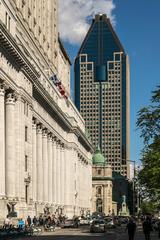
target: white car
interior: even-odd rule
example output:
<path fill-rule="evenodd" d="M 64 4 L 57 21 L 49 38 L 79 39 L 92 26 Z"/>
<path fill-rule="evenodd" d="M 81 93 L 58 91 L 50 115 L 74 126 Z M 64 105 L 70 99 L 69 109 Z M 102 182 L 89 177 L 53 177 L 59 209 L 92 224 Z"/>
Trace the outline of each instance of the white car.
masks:
<path fill-rule="evenodd" d="M 82 218 L 81 220 L 80 218 L 80 225 L 88 225 L 90 222 L 90 220 L 86 218 Z"/>

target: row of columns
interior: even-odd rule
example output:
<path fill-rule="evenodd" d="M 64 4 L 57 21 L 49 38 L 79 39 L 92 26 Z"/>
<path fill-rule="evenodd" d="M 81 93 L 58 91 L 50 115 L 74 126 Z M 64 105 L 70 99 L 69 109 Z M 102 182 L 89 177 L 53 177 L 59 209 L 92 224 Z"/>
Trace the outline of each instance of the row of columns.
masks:
<path fill-rule="evenodd" d="M 77 205 L 83 210 L 87 208 L 89 209 L 91 208 L 91 204 L 90 200 L 92 196 L 92 180 L 91 182 L 92 177 L 91 166 L 79 152 L 78 155 L 77 168 L 78 170 L 76 174 L 77 182 L 78 200 Z M 84 193 L 86 190 L 87 188 L 87 194 L 85 195 Z M 85 178 L 85 182 L 84 180 Z"/>
<path fill-rule="evenodd" d="M 74 202 L 75 191 L 79 192 L 78 198 L 85 193 L 85 189 L 81 187 L 81 183 L 84 187 L 87 173 L 87 162 L 81 157 L 75 173 L 74 164 L 79 160 L 75 149 L 69 149 L 65 147 L 64 143 L 48 130 L 44 126 L 41 122 L 34 118 L 32 124 L 32 142 L 27 143 L 32 145 L 32 153 L 29 154 L 31 162 L 29 164 L 28 170 L 31 177 L 30 198 L 32 197 L 34 202 L 50 204 L 54 204 L 59 206 L 70 205 L 81 206 L 83 207 L 76 197 L 76 202 Z M 17 169 L 20 165 L 17 165 L 17 157 L 16 148 L 17 138 L 15 129 L 19 129 L 19 126 L 16 126 L 16 117 L 21 117 L 16 115 L 16 97 L 14 93 L 11 89 L 5 89 L 4 83 L 0 82 L 0 150 L 1 148 L 0 157 L 0 195 L 8 198 L 15 199 L 18 197 L 22 197 L 22 189 L 25 185 L 18 181 L 23 181 L 22 177 L 24 174 L 22 173 L 20 178 L 17 179 Z M 19 144 L 25 145 L 24 132 L 22 133 L 24 126 L 20 130 L 21 139 L 24 142 L 18 141 Z M 24 161 L 25 157 L 24 149 L 22 148 L 19 161 Z M 17 184 L 21 185 L 20 195 L 17 196 L 16 192 Z M 74 186 L 76 180 L 76 188 Z M 79 191 L 80 187 L 82 191 Z M 30 132 L 28 132 L 29 136 Z"/>
<path fill-rule="evenodd" d="M 6 196 L 9 198 L 15 198 L 16 192 L 16 169 L 15 148 L 15 105 L 16 99 L 14 93 L 9 89 L 5 92 L 5 87 L 3 83 L 0 83 L 0 146 L 1 150 L 0 157 L 0 195 L 2 196 Z"/>
<path fill-rule="evenodd" d="M 33 196 L 33 200 L 42 203 L 42 202 L 46 203 L 64 205 L 65 203 L 65 181 L 66 177 L 65 174 L 66 162 L 64 152 L 64 144 L 59 140 L 51 133 L 40 123 L 35 119 L 33 120 L 32 137 L 32 182 Z"/>

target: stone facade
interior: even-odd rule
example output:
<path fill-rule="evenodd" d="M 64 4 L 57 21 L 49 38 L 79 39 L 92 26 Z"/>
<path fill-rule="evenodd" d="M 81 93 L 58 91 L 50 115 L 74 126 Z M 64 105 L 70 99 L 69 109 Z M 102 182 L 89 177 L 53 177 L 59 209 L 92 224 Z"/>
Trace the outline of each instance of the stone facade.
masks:
<path fill-rule="evenodd" d="M 62 84 L 67 86 L 62 79 L 69 70 L 70 64 L 65 55 L 58 61 L 59 46 L 58 41 L 57 16 L 57 1 L 53 0 L 14 0 L 10 1 L 6 0 L 1 0 L 0 3 L 0 144 L 1 148 L 0 163 L 0 218 L 4 218 L 11 211 L 11 207 L 15 204 L 15 210 L 19 217 L 33 216 L 47 211 L 58 214 L 63 213 L 70 217 L 74 215 L 80 215 L 81 211 L 91 211 L 92 181 L 92 147 L 86 137 L 84 121 L 69 98 L 64 98 L 50 79 L 51 74 L 57 74 L 61 64 L 65 67 L 63 75 L 61 70 L 61 78 Z M 65 60 L 67 64 L 63 65 Z"/>
<path fill-rule="evenodd" d="M 106 214 L 107 215 L 111 215 L 113 211 L 112 202 L 112 170 L 111 166 L 106 164 L 107 165 L 93 165 L 92 170 L 92 211 L 95 212 L 102 212 Z"/>

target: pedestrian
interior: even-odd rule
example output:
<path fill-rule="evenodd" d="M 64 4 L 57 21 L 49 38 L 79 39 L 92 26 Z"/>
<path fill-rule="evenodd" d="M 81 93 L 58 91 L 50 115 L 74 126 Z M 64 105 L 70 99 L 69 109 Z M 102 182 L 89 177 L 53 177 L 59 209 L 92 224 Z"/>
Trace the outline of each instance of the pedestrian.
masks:
<path fill-rule="evenodd" d="M 150 240 L 151 239 L 150 236 L 150 232 L 152 231 L 152 227 L 151 220 L 149 216 L 147 216 L 143 223 L 143 232 L 145 236 L 145 240 Z"/>
<path fill-rule="evenodd" d="M 126 228 L 128 232 L 129 240 L 134 240 L 134 238 L 136 230 L 136 223 L 132 220 L 134 219 L 130 218 L 128 223 L 126 227 Z"/>
<path fill-rule="evenodd" d="M 27 218 L 27 222 L 28 226 L 31 226 L 31 217 L 29 215 Z"/>
<path fill-rule="evenodd" d="M 39 225 L 42 226 L 43 226 L 44 222 L 44 220 L 41 214 L 39 217 Z"/>
<path fill-rule="evenodd" d="M 160 239 L 160 221 L 159 219 L 158 226 L 158 236 Z"/>
<path fill-rule="evenodd" d="M 5 228 L 9 227 L 11 224 L 10 223 L 10 219 L 8 215 L 7 216 L 5 220 L 4 219 L 4 224 Z"/>
<path fill-rule="evenodd" d="M 19 231 L 23 231 L 25 227 L 25 223 L 23 219 L 21 217 L 18 221 L 18 227 Z"/>
<path fill-rule="evenodd" d="M 37 221 L 38 221 L 36 217 L 37 216 L 34 216 L 32 221 L 33 223 L 33 225 L 37 226 Z"/>

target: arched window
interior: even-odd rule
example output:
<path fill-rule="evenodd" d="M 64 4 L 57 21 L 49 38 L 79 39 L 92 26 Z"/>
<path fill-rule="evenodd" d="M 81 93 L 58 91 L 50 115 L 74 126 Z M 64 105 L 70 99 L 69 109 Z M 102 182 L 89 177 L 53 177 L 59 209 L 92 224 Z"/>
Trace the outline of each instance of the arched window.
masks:
<path fill-rule="evenodd" d="M 101 191 L 102 193 L 101 188 L 102 187 L 97 187 L 97 194 L 100 195 L 101 195 Z"/>
<path fill-rule="evenodd" d="M 100 198 L 99 197 L 96 201 L 96 211 L 98 212 L 102 212 L 102 199 Z"/>

